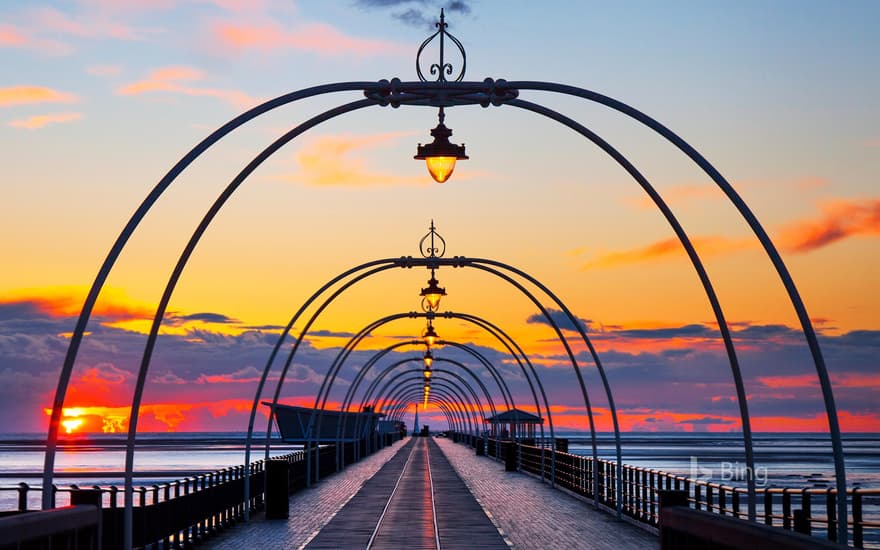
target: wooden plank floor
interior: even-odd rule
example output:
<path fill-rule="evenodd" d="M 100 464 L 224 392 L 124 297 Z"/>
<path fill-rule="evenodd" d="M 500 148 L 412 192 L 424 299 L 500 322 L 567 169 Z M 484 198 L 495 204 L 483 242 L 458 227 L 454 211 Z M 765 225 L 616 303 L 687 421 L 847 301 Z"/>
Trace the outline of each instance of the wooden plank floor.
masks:
<path fill-rule="evenodd" d="M 306 547 L 313 550 L 366 548 L 385 505 L 401 473 L 416 439 L 413 438 L 371 478 L 365 482 L 360 490 L 311 541 Z"/>
<path fill-rule="evenodd" d="M 478 548 L 487 550 L 508 549 L 507 545 L 459 476 L 455 472 L 432 438 L 414 438 L 372 478 L 364 483 L 363 487 L 315 537 L 306 547 L 313 550 L 365 548 L 385 509 L 385 515 L 376 533 L 372 549 L 437 549 L 438 534 L 441 549 Z"/>
<path fill-rule="evenodd" d="M 435 504 L 441 549 L 446 550 L 471 549 L 475 548 L 486 549 L 508 549 L 507 544 L 459 475 L 452 466 L 433 438 L 428 438 L 435 497 Z"/>

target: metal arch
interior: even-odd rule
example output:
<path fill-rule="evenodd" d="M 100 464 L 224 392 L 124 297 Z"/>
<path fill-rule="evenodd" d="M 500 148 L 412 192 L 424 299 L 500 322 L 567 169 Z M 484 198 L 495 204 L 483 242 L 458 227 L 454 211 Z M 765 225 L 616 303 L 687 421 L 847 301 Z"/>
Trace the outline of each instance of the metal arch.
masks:
<path fill-rule="evenodd" d="M 447 418 L 447 425 L 451 430 L 455 431 L 455 424 L 451 414 L 445 402 L 437 399 L 435 397 L 431 397 L 428 402 L 435 405 L 440 409 L 442 414 Z M 398 407 L 395 411 L 395 419 L 401 419 L 406 412 L 406 408 L 411 404 L 409 401 L 402 401 L 394 405 Z M 414 398 L 417 394 L 413 392 L 406 398 L 409 399 Z"/>
<path fill-rule="evenodd" d="M 646 192 L 667 221 L 685 250 L 700 281 L 714 314 L 721 333 L 728 359 L 737 397 L 742 427 L 746 465 L 746 476 L 748 496 L 748 517 L 750 521 L 756 521 L 756 506 L 757 500 L 752 433 L 746 393 L 737 356 L 730 331 L 719 300 L 706 270 L 688 235 L 672 211 L 656 190 L 628 159 L 602 138 L 584 126 L 554 110 L 526 101 L 516 99 L 509 102 L 512 106 L 517 107 L 543 115 L 574 130 L 595 144 L 627 171 Z M 591 343 L 580 325 L 569 315 L 575 327 L 585 340 L 596 363 L 611 406 L 616 432 L 618 429 L 616 411 L 606 374 Z M 514 268 L 507 267 L 522 276 L 530 279 L 534 284 L 543 287 L 540 282 L 533 280 L 527 275 Z M 622 483 L 621 475 L 622 463 L 618 455 L 618 484 Z M 548 290 L 544 289 L 561 307 L 565 307 Z M 497 264 L 487 259 L 485 263 Z"/>
<path fill-rule="evenodd" d="M 581 389 L 587 411 L 591 432 L 592 453 L 594 464 L 598 464 L 598 457 L 595 425 L 591 405 L 586 387 L 577 360 L 564 336 L 556 323 L 541 302 L 518 282 L 507 275 L 492 268 L 478 264 L 471 264 L 472 267 L 483 270 L 503 279 L 526 295 L 540 310 L 561 341 L 571 362 Z M 598 468 L 593 468 L 593 485 L 594 505 L 598 507 L 599 490 Z M 618 494 L 622 483 L 620 458 L 618 456 Z M 622 499 L 618 498 L 616 504 L 618 519 L 622 514 Z M 617 444 L 618 453 L 620 452 L 619 437 L 619 431 L 615 428 L 615 437 Z M 617 428 L 617 422 L 614 427 Z"/>
<path fill-rule="evenodd" d="M 350 386 L 342 403 L 342 410 L 347 410 L 354 399 L 361 383 L 367 373 L 378 360 L 394 349 L 408 345 L 422 345 L 421 341 L 413 340 L 414 341 L 396 343 L 380 351 L 372 357 L 359 369 L 355 379 Z M 367 403 L 375 387 L 388 372 L 400 365 L 414 360 L 412 359 L 404 359 L 395 363 L 381 372 L 369 385 L 362 399 L 362 406 Z M 458 362 L 436 357 L 435 361 L 445 361 L 458 365 L 474 378 L 481 387 L 486 395 L 493 412 L 495 407 L 490 393 L 480 378 L 464 365 Z M 508 396 L 510 392 L 503 380 L 496 377 L 494 366 L 488 363 L 487 368 L 496 378 L 503 399 L 509 408 Z M 343 432 L 347 419 L 344 416 L 338 429 L 338 433 Z M 359 425 L 356 420 L 356 434 Z"/>
<path fill-rule="evenodd" d="M 464 433 L 464 430 L 459 429 L 454 421 L 455 417 L 446 402 L 433 396 L 428 399 L 428 403 L 435 405 L 446 418 L 446 423 L 450 430 Z M 419 404 L 414 402 L 415 398 L 418 397 L 418 390 L 415 390 L 410 393 L 405 395 L 405 400 L 395 404 L 395 418 L 403 418 L 407 408 L 412 402 L 417 408 Z"/>
<path fill-rule="evenodd" d="M 842 527 L 838 529 L 837 543 L 848 544 L 848 528 L 845 519 L 849 517 L 847 511 L 845 462 L 839 423 L 833 391 L 824 357 L 814 327 L 792 277 L 774 244 L 760 222 L 739 194 L 714 166 L 686 141 L 658 121 L 644 113 L 618 100 L 581 88 L 553 83 L 530 81 L 505 83 L 513 88 L 546 91 L 579 97 L 611 108 L 641 123 L 671 143 L 703 170 L 725 194 L 752 230 L 776 270 L 794 308 L 812 356 L 822 392 L 832 443 L 838 499 L 838 514 Z"/>
<path fill-rule="evenodd" d="M 399 379 L 408 376 L 411 378 L 400 381 L 398 385 L 414 380 L 418 381 L 422 381 L 421 373 L 413 371 L 402 371 L 392 376 L 383 386 L 378 392 L 376 401 L 377 405 L 376 411 L 383 410 L 386 404 L 385 396 L 391 387 L 397 387 L 392 385 Z M 462 379 L 459 375 L 457 378 L 461 381 L 464 386 L 471 394 L 477 407 L 482 411 L 482 404 L 477 394 L 469 384 Z M 449 374 L 450 371 L 440 369 Z M 434 383 L 432 378 L 432 388 Z"/>
<path fill-rule="evenodd" d="M 458 362 L 447 359 L 443 359 L 443 361 L 451 363 L 463 369 L 475 379 L 481 387 L 492 412 L 496 414 L 496 408 L 492 399 L 491 395 L 488 390 L 479 378 L 469 369 L 464 365 Z M 382 371 L 379 376 L 383 377 L 401 364 L 419 359 L 407 359 L 390 366 Z M 435 372 L 441 372 L 449 374 L 455 377 L 465 384 L 466 382 L 461 376 L 454 372 L 443 369 L 439 369 Z M 372 391 L 376 389 L 372 385 L 362 401 L 362 404 L 367 403 L 368 397 L 372 395 Z M 437 361 L 442 360 L 438 358 Z"/>
<path fill-rule="evenodd" d="M 322 303 L 306 324 L 291 349 L 283 367 L 276 387 L 272 402 L 273 406 L 277 404 L 282 386 L 297 351 L 309 329 L 324 309 L 330 305 L 340 294 L 356 283 L 376 273 L 395 267 L 395 263 L 377 267 L 365 273 L 360 274 L 344 284 Z M 304 312 L 313 299 L 317 298 L 329 286 L 325 284 L 320 291 L 313 294 L 308 304 L 304 304 L 293 318 L 290 324 L 291 327 L 298 318 L 300 314 Z M 272 425 L 270 416 L 267 424 L 265 460 L 268 460 Z M 277 346 L 280 346 L 280 342 L 285 339 L 288 333 L 284 331 L 279 337 Z M 254 414 L 260 398 L 254 400 L 252 414 Z M 267 363 L 263 373 L 268 373 L 272 363 Z M 248 442 L 247 450 L 249 450 L 250 442 Z"/>
<path fill-rule="evenodd" d="M 342 409 L 347 410 L 356 395 L 358 388 L 368 372 L 377 361 L 393 350 L 408 345 L 423 345 L 421 341 L 413 340 L 412 341 L 395 343 L 378 352 L 365 363 L 358 372 L 354 380 L 350 386 L 342 403 Z M 369 385 L 362 400 L 362 404 L 366 404 L 376 385 L 386 374 L 392 368 L 413 360 L 414 359 L 406 359 L 396 362 L 390 367 L 383 370 Z M 493 407 L 494 403 L 488 390 L 479 378 L 469 369 L 460 363 L 454 363 L 466 370 L 482 387 Z M 503 399 L 507 405 L 510 393 L 502 379 L 495 378 Z M 489 372 L 494 374 L 494 365 L 488 364 Z M 347 419 L 343 418 L 340 429 Z M 435 358 L 436 362 L 441 358 Z M 443 360 L 449 362 L 448 358 Z"/>
<path fill-rule="evenodd" d="M 319 412 L 310 418 L 310 422 L 317 422 L 317 428 L 318 432 L 322 423 L 323 413 L 331 388 L 340 369 L 349 354 L 369 332 L 382 325 L 388 322 L 405 317 L 426 317 L 430 315 L 437 316 L 437 314 L 431 313 L 420 313 L 412 312 L 408 314 L 398 314 L 392 315 L 374 322 L 363 329 L 355 336 L 351 338 L 344 348 L 337 356 L 327 373 L 317 396 L 313 409 Z M 555 483 L 555 460 L 551 462 L 551 484 Z M 540 411 L 540 407 L 533 386 L 530 384 L 535 401 L 536 409 Z M 490 331 L 494 335 L 513 353 L 509 345 L 498 335 Z M 447 312 L 439 315 L 445 317 L 458 317 L 457 314 Z M 545 404 L 548 416 L 552 414 L 549 410 L 549 404 Z M 307 462 L 307 472 L 310 473 L 309 462 Z M 465 317 L 459 317 L 472 322 L 474 321 Z M 528 375 L 523 367 L 524 374 L 528 380 Z M 552 319 L 548 317 L 548 322 L 553 323 Z M 278 382 L 279 386 L 283 383 L 283 379 Z M 533 368 L 534 375 L 540 380 Z M 270 443 L 267 437 L 267 449 Z M 528 291 L 520 287 L 524 292 L 528 293 Z M 552 432 L 552 420 L 551 418 L 551 434 Z M 598 481 L 596 478 L 595 482 L 597 485 Z M 595 431 L 592 436 L 595 438 Z M 592 413 L 588 407 L 588 412 Z M 551 455 L 554 459 L 555 455 Z M 327 383 L 329 379 L 329 386 Z M 318 405 L 320 401 L 320 408 Z"/>
<path fill-rule="evenodd" d="M 315 300 L 328 289 L 340 281 L 357 272 L 376 266 L 388 266 L 384 269 L 389 269 L 397 264 L 395 259 L 382 259 L 364 263 L 341 273 L 324 284 L 319 290 L 314 293 L 303 303 L 298 311 L 293 315 L 277 340 L 262 372 L 255 393 L 250 414 L 246 438 L 244 468 L 244 492 L 246 504 L 244 511 L 244 519 L 248 522 L 250 515 L 250 459 L 254 425 L 257 411 L 267 378 L 278 352 L 298 319 Z M 289 360 L 283 367 L 282 376 L 285 376 L 291 363 Z M 378 268 L 369 272 L 370 274 L 378 272 Z M 294 348 L 299 345 L 299 339 L 294 344 Z M 269 434 L 271 429 L 271 416 L 269 422 Z M 265 459 L 269 460 L 267 447 Z"/>
<path fill-rule="evenodd" d="M 263 114 L 281 106 L 311 97 L 337 92 L 362 90 L 376 84 L 365 82 L 350 82 L 317 86 L 285 94 L 255 107 L 235 117 L 200 142 L 173 166 L 151 191 L 135 211 L 118 236 L 104 260 L 90 288 L 71 336 L 56 388 L 47 436 L 44 464 L 42 502 L 43 509 L 52 508 L 52 485 L 58 433 L 64 402 L 78 351 L 94 306 L 109 274 L 133 233 L 157 200 L 182 172 L 203 153 L 232 131 Z"/>
<path fill-rule="evenodd" d="M 447 399 L 453 410 L 453 415 L 461 426 L 460 431 L 465 432 L 470 423 L 466 416 L 462 402 L 461 397 L 455 394 L 452 394 L 443 388 L 437 388 L 434 393 Z M 406 386 L 400 386 L 394 390 L 395 397 L 406 394 L 408 399 L 417 396 L 420 389 L 417 383 L 414 382 Z"/>
<path fill-rule="evenodd" d="M 846 495 L 845 466 L 833 392 L 816 334 L 793 280 L 768 235 L 743 200 L 713 166 L 687 143 L 660 123 L 626 104 L 587 90 L 553 83 L 531 82 L 510 83 L 488 79 L 482 83 L 445 83 L 441 86 L 432 86 L 427 83 L 403 83 L 396 79 L 391 82 L 367 83 L 342 83 L 316 87 L 279 97 L 240 115 L 213 133 L 176 164 L 144 201 L 123 230 L 101 267 L 84 304 L 69 346 L 57 387 L 50 420 L 44 475 L 51 482 L 59 425 L 64 399 L 77 352 L 97 297 L 113 265 L 139 222 L 168 185 L 199 155 L 237 127 L 267 111 L 302 98 L 338 91 L 362 89 L 369 97 L 381 105 L 431 105 L 439 102 L 441 94 L 443 104 L 502 104 L 515 97 L 518 88 L 549 91 L 576 96 L 606 105 L 644 124 L 672 143 L 705 171 L 726 194 L 757 236 L 781 279 L 800 321 L 815 364 L 824 399 L 834 454 L 837 489 L 841 495 Z M 839 517 L 848 518 L 846 498 L 840 498 L 838 504 Z M 51 496 L 44 483 L 44 507 L 51 505 Z M 402 92 L 417 92 L 423 96 L 404 100 Z M 839 529 L 838 539 L 846 543 L 847 529 Z"/>
<path fill-rule="evenodd" d="M 409 380 L 401 380 L 398 384 L 398 386 L 413 380 L 418 382 L 422 380 L 421 373 L 417 373 L 413 371 L 403 371 L 391 377 L 382 388 L 377 395 L 377 404 L 381 399 L 382 407 L 375 409 L 378 411 L 384 409 L 385 403 L 385 394 L 393 383 L 402 377 L 409 376 Z M 482 413 L 483 407 L 479 397 L 472 387 L 461 377 L 457 375 L 455 376 L 463 385 L 467 389 L 474 401 L 472 404 L 476 406 Z M 449 373 L 452 372 L 441 369 L 436 372 Z M 431 384 L 433 388 L 434 381 L 432 380 Z M 448 383 L 442 379 L 436 381 L 442 381 Z"/>
<path fill-rule="evenodd" d="M 436 314 L 411 312 L 404 314 L 394 314 L 373 322 L 366 326 L 356 335 L 349 340 L 337 356 L 327 373 L 317 395 L 313 409 L 318 412 L 310 417 L 310 429 L 313 422 L 317 423 L 315 430 L 319 431 L 322 424 L 323 412 L 333 384 L 342 365 L 350 353 L 372 330 L 392 321 L 407 317 L 414 318 L 425 317 Z M 307 460 L 307 476 L 310 475 L 310 462 Z M 280 379 L 278 383 L 279 389 L 284 380 Z M 535 395 L 536 407 L 540 409 Z M 270 443 L 267 437 L 267 449 Z M 311 442 L 310 438 L 307 442 L 307 447 Z"/>
<path fill-rule="evenodd" d="M 520 365 L 521 370 L 525 371 L 519 356 L 523 358 L 534 376 L 543 400 L 551 438 L 555 441 L 555 430 L 550 405 L 545 390 L 536 370 L 528 357 L 515 340 L 501 328 L 482 318 L 468 314 L 456 314 L 456 317 L 476 324 L 500 340 Z M 551 486 L 555 486 L 555 476 L 556 456 L 554 452 L 550 454 L 550 480 Z M 545 448 L 542 444 L 541 449 L 541 459 L 543 464 Z M 542 440 L 545 436 L 543 422 L 540 427 Z M 526 377 L 534 397 L 534 388 L 527 377 Z M 540 408 L 536 404 L 536 410 L 540 412 Z M 538 401 L 535 395 L 534 400 Z"/>
<path fill-rule="evenodd" d="M 432 393 L 436 392 L 441 396 L 447 397 L 453 403 L 461 418 L 463 427 L 468 427 L 462 431 L 466 433 L 474 433 L 473 421 L 475 417 L 469 412 L 467 407 L 468 399 L 455 386 L 440 380 L 437 388 L 432 388 Z M 399 385 L 397 391 L 403 392 L 413 388 L 417 393 L 422 385 L 418 379 L 414 379 L 403 383 L 408 385 Z"/>
<path fill-rule="evenodd" d="M 488 397 L 491 402 L 492 400 L 491 394 L 480 378 L 464 365 L 456 361 L 435 356 L 434 361 L 443 361 L 455 364 L 464 369 L 483 387 L 483 391 Z M 357 390 L 354 384 L 358 384 L 366 375 L 365 371 L 372 368 L 373 358 L 371 358 L 358 372 L 358 377 L 357 382 L 353 382 L 349 390 L 352 401 Z M 376 385 L 388 369 L 385 369 L 371 381 L 369 386 L 364 394 L 363 402 L 366 403 L 368 396 L 372 395 Z M 501 397 L 509 407 L 507 396 L 511 391 L 506 386 L 503 379 L 495 379 L 501 394 Z M 392 345 L 380 352 L 383 356 L 385 351 L 415 342 L 422 344 L 417 339 L 410 342 L 405 342 Z M 397 366 L 411 359 L 396 362 L 393 366 Z M 490 372 L 494 371 L 494 366 L 490 364 Z M 380 356 L 377 353 L 374 358 Z"/>
<path fill-rule="evenodd" d="M 368 402 L 376 386 L 386 375 L 399 366 L 410 362 L 421 361 L 421 358 L 414 358 L 410 357 L 395 362 L 381 371 L 379 375 L 371 382 L 361 401 L 362 408 Z M 347 410 L 354 399 L 356 392 L 356 387 L 374 363 L 373 359 L 379 355 L 379 353 L 366 364 L 358 371 L 357 382 L 353 382 L 346 394 L 342 404 L 342 410 Z M 494 402 L 489 391 L 479 378 L 469 369 L 460 363 L 447 360 L 461 367 L 477 381 L 486 396 L 487 400 L 494 412 L 495 409 Z M 344 416 L 337 431 L 338 440 L 344 431 L 347 419 Z M 359 433 L 360 419 L 355 420 L 355 433 Z M 409 344 L 408 342 L 395 344 L 393 347 Z M 341 463 L 344 465 L 344 456 L 340 456 Z M 458 377 L 454 372 L 452 375 Z"/>
<path fill-rule="evenodd" d="M 178 261 L 166 286 L 157 308 L 145 346 L 132 401 L 129 423 L 125 463 L 125 536 L 125 547 L 131 547 L 131 534 L 133 499 L 133 472 L 134 450 L 141 399 L 155 344 L 166 309 L 178 281 L 188 261 L 205 231 L 225 203 L 250 174 L 281 147 L 306 131 L 337 116 L 372 105 L 369 100 L 358 100 L 324 112 L 295 127 L 276 140 L 250 161 L 217 198 L 201 221 L 188 242 Z"/>

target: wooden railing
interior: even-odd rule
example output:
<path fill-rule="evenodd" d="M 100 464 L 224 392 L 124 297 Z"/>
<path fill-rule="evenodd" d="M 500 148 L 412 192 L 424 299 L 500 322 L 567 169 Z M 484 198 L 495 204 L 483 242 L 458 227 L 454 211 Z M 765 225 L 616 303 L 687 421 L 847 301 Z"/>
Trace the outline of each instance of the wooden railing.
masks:
<path fill-rule="evenodd" d="M 622 514 L 640 523 L 653 527 L 659 524 L 659 492 L 668 490 L 685 491 L 691 508 L 733 518 L 747 519 L 748 494 L 745 488 L 694 479 L 654 469 L 623 465 L 619 495 L 616 462 L 573 454 L 536 446 L 517 444 L 518 468 L 547 480 L 588 500 L 595 501 L 607 508 L 616 509 L 619 499 Z M 833 488 L 801 488 L 762 487 L 757 489 L 757 521 L 762 524 L 836 541 L 840 525 L 836 512 L 837 491 Z M 867 539 L 880 546 L 880 522 L 865 520 L 864 513 L 866 507 L 880 508 L 880 489 L 853 488 L 846 491 L 852 513 L 845 523 L 851 543 L 857 548 L 864 548 Z M 514 443 L 489 439 L 486 446 L 486 456 L 503 461 L 507 455 L 506 448 Z"/>
<path fill-rule="evenodd" d="M 134 491 L 133 526 L 133 547 L 158 549 L 179 548 L 203 541 L 227 527 L 243 519 L 246 505 L 252 510 L 261 510 L 265 504 L 266 463 L 259 459 L 250 465 L 250 499 L 245 503 L 244 494 L 245 469 L 243 465 L 227 468 L 206 474 L 183 478 L 166 484 L 136 487 Z M 100 508 L 100 543 L 107 549 L 123 548 L 123 490 L 116 486 L 100 487 L 82 487 L 73 485 L 68 487 L 53 486 L 53 507 L 57 502 L 92 505 L 83 507 L 94 511 Z M 39 494 L 42 487 L 22 483 L 13 487 L 0 487 L 0 491 L 17 491 L 18 510 L 0 511 L 0 521 L 11 520 L 41 523 L 39 518 L 52 518 L 47 513 L 71 508 L 58 508 L 45 512 L 35 512 L 28 509 L 29 496 Z M 272 458 L 288 462 L 288 495 L 306 487 L 306 458 L 304 450 Z M 328 476 L 337 471 L 337 450 L 333 444 L 319 448 L 317 466 L 320 477 Z M 353 463 L 356 455 L 354 443 L 346 443 L 343 450 L 347 465 Z M 367 456 L 373 446 L 361 441 L 360 458 Z M 393 437 L 379 440 L 378 449 L 394 442 Z M 0 541 L 9 534 L 6 527 L 0 524 Z M 312 473 L 316 466 L 312 452 Z M 6 550 L 1 543 L 0 550 Z"/>
<path fill-rule="evenodd" d="M 84 505 L 66 507 L 43 511 L 0 517 L 0 549 L 69 548 L 80 550 L 101 550 L 100 530 L 101 514 L 97 507 Z"/>

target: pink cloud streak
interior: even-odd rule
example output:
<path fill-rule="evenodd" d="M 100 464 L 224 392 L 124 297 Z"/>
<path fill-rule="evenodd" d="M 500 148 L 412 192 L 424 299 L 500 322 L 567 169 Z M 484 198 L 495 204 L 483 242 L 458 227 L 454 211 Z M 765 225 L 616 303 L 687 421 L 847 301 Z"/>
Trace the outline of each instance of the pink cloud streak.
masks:
<path fill-rule="evenodd" d="M 402 46 L 386 41 L 362 39 L 347 36 L 335 28 L 326 24 L 316 23 L 305 25 L 294 31 L 286 31 L 274 23 L 266 23 L 258 25 L 246 25 L 223 22 L 214 24 L 211 30 L 214 39 L 221 48 L 238 51 L 247 50 L 258 50 L 266 53 L 286 49 L 291 49 L 327 55 L 354 55 L 360 57 L 387 54 L 396 54 L 403 51 Z"/>
<path fill-rule="evenodd" d="M 880 235 L 880 199 L 866 199 L 861 201 L 847 200 L 839 200 L 829 201 L 819 206 L 824 213 L 817 219 L 809 219 L 795 222 L 782 229 L 780 240 L 784 248 L 795 253 L 807 252 L 827 246 L 841 240 L 854 236 Z"/>
<path fill-rule="evenodd" d="M 32 130 L 39 129 L 51 124 L 74 122 L 83 118 L 82 113 L 72 112 L 67 113 L 60 113 L 32 116 L 25 119 L 14 120 L 7 123 L 11 127 L 20 128 Z"/>
<path fill-rule="evenodd" d="M 2 24 L 0 27 L 0 46 L 22 46 L 26 44 L 27 40 L 26 36 L 16 28 L 10 25 Z"/>
<path fill-rule="evenodd" d="M 0 107 L 37 103 L 49 103 L 60 102 L 67 103 L 77 101 L 77 97 L 73 94 L 56 90 L 51 88 L 39 86 L 22 85 L 4 88 L 0 88 Z"/>
<path fill-rule="evenodd" d="M 205 75 L 203 71 L 185 66 L 172 66 L 154 70 L 144 79 L 119 87 L 116 92 L 122 95 L 138 95 L 156 92 L 166 92 L 198 97 L 213 97 L 229 103 L 238 108 L 244 108 L 252 106 L 257 103 L 257 99 L 241 91 L 206 87 L 199 87 L 183 84 L 203 80 Z"/>
<path fill-rule="evenodd" d="M 658 241 L 639 248 L 611 252 L 600 255 L 585 265 L 584 269 L 597 268 L 605 268 L 674 258 L 685 257 L 686 252 L 677 238 L 671 238 Z M 691 239 L 693 245 L 702 257 L 719 255 L 751 248 L 755 244 L 749 239 L 728 239 L 716 236 L 696 237 Z"/>

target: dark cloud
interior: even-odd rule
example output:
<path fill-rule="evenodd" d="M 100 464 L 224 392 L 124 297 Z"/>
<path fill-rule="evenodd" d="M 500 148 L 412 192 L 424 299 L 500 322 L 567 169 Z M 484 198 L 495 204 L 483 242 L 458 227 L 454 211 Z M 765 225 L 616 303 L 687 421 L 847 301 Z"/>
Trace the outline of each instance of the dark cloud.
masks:
<path fill-rule="evenodd" d="M 455 0 L 447 4 L 446 9 L 451 12 L 455 12 L 460 13 L 465 15 L 469 15 L 472 11 L 470 6 L 465 2 L 459 0 Z"/>
<path fill-rule="evenodd" d="M 721 343 L 696 341 L 718 334 L 711 326 L 701 324 L 653 330 L 622 330 L 613 326 L 592 334 L 603 338 L 600 355 L 620 411 L 651 410 L 652 426 L 661 425 L 664 410 L 695 416 L 689 425 L 719 424 L 717 417 L 737 418 L 738 412 L 729 364 Z M 144 402 L 191 402 L 227 399 L 252 399 L 260 374 L 279 335 L 258 330 L 278 327 L 267 325 L 232 335 L 200 329 L 158 337 Z M 41 408 L 49 405 L 70 339 L 62 334 L 72 330 L 72 318 L 58 318 L 27 303 L 0 306 L 0 431 L 39 431 L 46 420 Z M 784 378 L 815 374 L 808 350 L 799 331 L 782 325 L 753 325 L 746 323 L 736 326 L 737 348 L 749 394 L 749 409 L 754 416 L 811 418 L 822 412 L 822 396 L 817 384 L 785 387 Z M 876 386 L 866 382 L 877 372 L 876 354 L 880 351 L 880 331 L 861 330 L 839 335 L 821 335 L 821 342 L 835 385 L 835 397 L 840 411 L 877 415 Z M 97 317 L 90 324 L 77 360 L 74 382 L 85 374 L 127 399 L 143 354 L 145 335 L 102 325 Z M 339 352 L 338 346 L 318 349 L 305 342 L 299 348 L 285 386 L 285 395 L 292 397 L 314 396 L 327 370 Z M 584 406 L 580 389 L 567 355 L 530 355 L 551 404 L 572 407 Z M 497 342 L 492 347 L 472 345 L 501 372 L 518 404 L 533 405 L 532 391 L 521 369 Z M 484 365 L 464 351 L 448 345 L 437 349 L 434 355 L 461 362 L 484 382 L 498 405 L 502 404 L 497 384 Z M 577 357 L 593 407 L 605 408 L 604 389 L 589 354 L 580 351 Z M 383 358 L 376 371 L 413 354 L 412 348 L 404 348 Z M 354 352 L 345 364 L 364 365 L 377 351 L 365 349 Z M 191 320 L 233 320 L 219 312 L 177 316 Z M 349 382 L 341 377 L 334 385 L 330 400 L 340 399 Z M 278 354 L 269 378 L 275 381 L 288 353 Z M 676 348 L 664 349 L 662 338 L 694 338 L 694 342 L 676 342 Z M 635 351 L 615 343 L 626 338 L 645 340 Z M 349 332 L 318 331 L 315 336 L 351 337 Z M 784 383 L 775 387 L 759 382 L 763 377 L 778 377 Z M 444 362 L 443 367 L 471 378 L 459 368 Z M 229 429 L 238 429 L 237 420 L 229 419 Z M 33 396 L 23 408 L 21 395 Z M 552 312 L 555 320 L 567 320 L 557 311 Z M 542 316 L 534 316 L 529 322 L 541 322 Z M 197 380 L 221 382 L 195 384 Z"/>
<path fill-rule="evenodd" d="M 831 343 L 837 345 L 867 347 L 880 348 L 880 331 L 870 330 L 858 330 L 849 332 L 835 338 L 823 338 Z"/>
<path fill-rule="evenodd" d="M 453 0 L 448 2 L 433 0 L 357 0 L 355 4 L 364 9 L 388 9 L 395 10 L 407 8 L 402 11 L 392 11 L 392 17 L 408 25 L 433 31 L 439 16 L 439 9 L 444 8 L 446 12 L 466 16 L 471 15 L 473 11 L 472 3 L 461 0 Z"/>
<path fill-rule="evenodd" d="M 566 314 L 560 310 L 552 309 L 547 309 L 549 316 L 558 327 L 562 330 L 566 330 L 576 332 L 577 328 Z M 528 317 L 526 322 L 532 324 L 544 324 L 550 326 L 550 323 L 545 315 L 537 313 Z M 585 332 L 589 330 L 586 320 L 576 318 L 577 323 Z"/>
<path fill-rule="evenodd" d="M 41 317 L 43 314 L 35 303 L 25 301 L 21 302 L 0 303 L 0 320 L 29 319 L 36 317 Z"/>
<path fill-rule="evenodd" d="M 262 330 L 271 331 L 276 331 L 283 330 L 287 327 L 280 325 L 274 325 L 269 324 L 265 325 L 247 325 L 240 327 L 247 330 L 254 330 L 258 331 Z"/>
<path fill-rule="evenodd" d="M 423 27 L 429 30 L 433 29 L 436 19 L 426 15 L 418 9 L 409 9 L 403 12 L 392 14 L 392 17 L 408 25 L 416 27 Z"/>
<path fill-rule="evenodd" d="M 631 329 L 614 331 L 613 335 L 636 339 L 658 339 L 681 338 L 715 338 L 719 336 L 718 331 L 707 326 L 699 324 L 692 324 L 679 327 L 675 327 L 654 329 Z"/>
<path fill-rule="evenodd" d="M 199 321 L 207 323 L 224 324 L 240 324 L 239 320 L 231 318 L 223 314 L 207 312 L 200 312 L 202 313 L 197 313 L 173 317 L 171 318 L 180 322 Z"/>
<path fill-rule="evenodd" d="M 355 336 L 355 333 L 350 332 L 338 331 L 323 330 L 319 330 L 308 333 L 308 336 L 329 337 L 351 338 Z"/>
<path fill-rule="evenodd" d="M 680 424 L 701 425 L 730 424 L 734 424 L 734 421 L 729 420 L 710 417 L 703 417 L 701 418 L 686 420 L 679 421 Z"/>
<path fill-rule="evenodd" d="M 802 332 L 783 325 L 750 325 L 734 332 L 734 338 L 742 340 L 765 340 L 773 338 L 788 337 L 802 337 Z"/>
<path fill-rule="evenodd" d="M 417 3 L 420 4 L 425 4 L 425 0 L 357 0 L 357 5 L 358 5 L 364 8 L 378 8 L 395 7 L 407 4 Z"/>
<path fill-rule="evenodd" d="M 661 353 L 662 356 L 666 358 L 679 358 L 684 357 L 692 353 L 695 350 L 687 349 L 671 349 L 667 350 L 663 350 Z"/>

